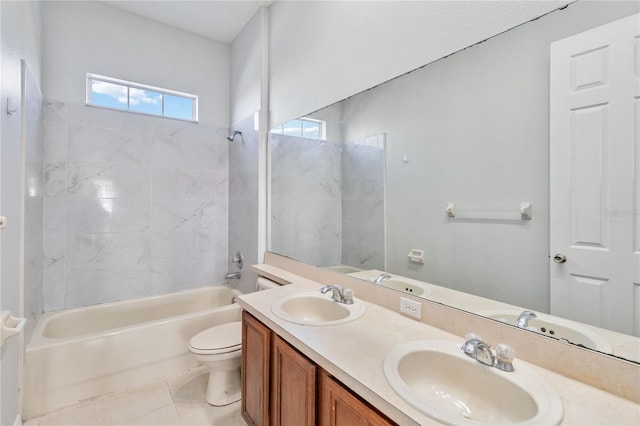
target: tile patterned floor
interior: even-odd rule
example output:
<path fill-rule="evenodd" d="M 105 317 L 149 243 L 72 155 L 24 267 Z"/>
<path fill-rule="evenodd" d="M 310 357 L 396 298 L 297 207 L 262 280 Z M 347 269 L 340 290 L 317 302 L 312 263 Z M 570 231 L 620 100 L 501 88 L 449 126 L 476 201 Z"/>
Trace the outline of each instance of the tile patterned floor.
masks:
<path fill-rule="evenodd" d="M 181 374 L 165 378 L 143 386 L 83 401 L 71 406 L 25 421 L 23 426 L 135 426 L 186 425 L 247 426 L 240 414 L 240 402 L 223 407 L 215 407 L 208 405 L 204 398 L 208 377 L 208 370 L 204 367 L 199 367 Z"/>

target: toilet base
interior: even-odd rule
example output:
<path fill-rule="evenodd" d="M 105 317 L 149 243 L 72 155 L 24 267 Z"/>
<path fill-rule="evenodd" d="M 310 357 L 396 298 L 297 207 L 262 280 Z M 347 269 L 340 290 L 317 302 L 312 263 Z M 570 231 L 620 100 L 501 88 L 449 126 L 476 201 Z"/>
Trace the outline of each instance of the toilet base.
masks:
<path fill-rule="evenodd" d="M 223 406 L 231 404 L 240 400 L 241 398 L 241 383 L 240 368 L 239 368 L 228 371 L 210 371 L 209 378 L 206 394 L 206 400 L 210 405 L 217 406 Z"/>

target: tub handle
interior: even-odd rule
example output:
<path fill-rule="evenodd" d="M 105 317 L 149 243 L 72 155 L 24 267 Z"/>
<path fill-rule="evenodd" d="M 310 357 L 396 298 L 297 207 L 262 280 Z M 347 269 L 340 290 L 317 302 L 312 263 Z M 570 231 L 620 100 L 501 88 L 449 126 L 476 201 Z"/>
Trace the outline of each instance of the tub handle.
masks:
<path fill-rule="evenodd" d="M 237 303 L 237 299 L 236 296 L 233 296 L 231 300 L 232 305 L 233 304 L 236 304 Z"/>
<path fill-rule="evenodd" d="M 0 338 L 0 346 L 1 348 L 6 339 L 19 333 L 23 330 L 26 320 L 25 318 L 21 318 L 15 317 L 8 311 L 1 311 Z"/>

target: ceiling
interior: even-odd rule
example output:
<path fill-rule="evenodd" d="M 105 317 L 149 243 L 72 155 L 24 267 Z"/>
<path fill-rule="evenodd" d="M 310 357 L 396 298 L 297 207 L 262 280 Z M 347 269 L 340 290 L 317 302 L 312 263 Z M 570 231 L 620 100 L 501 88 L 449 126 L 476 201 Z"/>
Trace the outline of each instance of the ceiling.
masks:
<path fill-rule="evenodd" d="M 102 0 L 106 4 L 135 14 L 225 43 L 231 43 L 236 36 L 261 6 L 270 3 L 270 1 L 247 1 L 243 0 L 229 1 L 207 0 L 174 0 L 126 1 Z"/>

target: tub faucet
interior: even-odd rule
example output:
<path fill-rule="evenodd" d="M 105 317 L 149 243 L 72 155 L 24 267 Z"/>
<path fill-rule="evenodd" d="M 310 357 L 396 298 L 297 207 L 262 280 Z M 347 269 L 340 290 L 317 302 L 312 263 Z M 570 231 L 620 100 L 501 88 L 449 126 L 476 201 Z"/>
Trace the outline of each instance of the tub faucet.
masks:
<path fill-rule="evenodd" d="M 332 293 L 332 299 L 339 303 L 349 304 L 353 304 L 353 291 L 350 289 L 344 289 L 338 285 L 328 285 L 321 288 L 320 291 L 323 295 L 329 291 L 333 292 Z"/>
<path fill-rule="evenodd" d="M 531 311 L 525 310 L 518 317 L 515 323 L 515 326 L 521 328 L 527 328 L 529 325 L 529 320 L 537 318 L 537 315 Z"/>
<path fill-rule="evenodd" d="M 225 280 L 234 279 L 240 279 L 241 277 L 241 272 L 237 271 L 239 272 L 230 272 L 225 274 Z"/>
<path fill-rule="evenodd" d="M 511 347 L 505 344 L 497 344 L 496 353 L 494 353 L 489 345 L 481 340 L 480 336 L 470 332 L 465 338 L 465 342 L 461 348 L 466 355 L 485 365 L 495 367 L 503 371 L 510 372 L 514 371 L 513 365 L 514 351 Z"/>
<path fill-rule="evenodd" d="M 392 278 L 390 274 L 386 273 L 382 273 L 372 282 L 375 284 L 381 284 L 381 283 L 383 280 Z"/>

